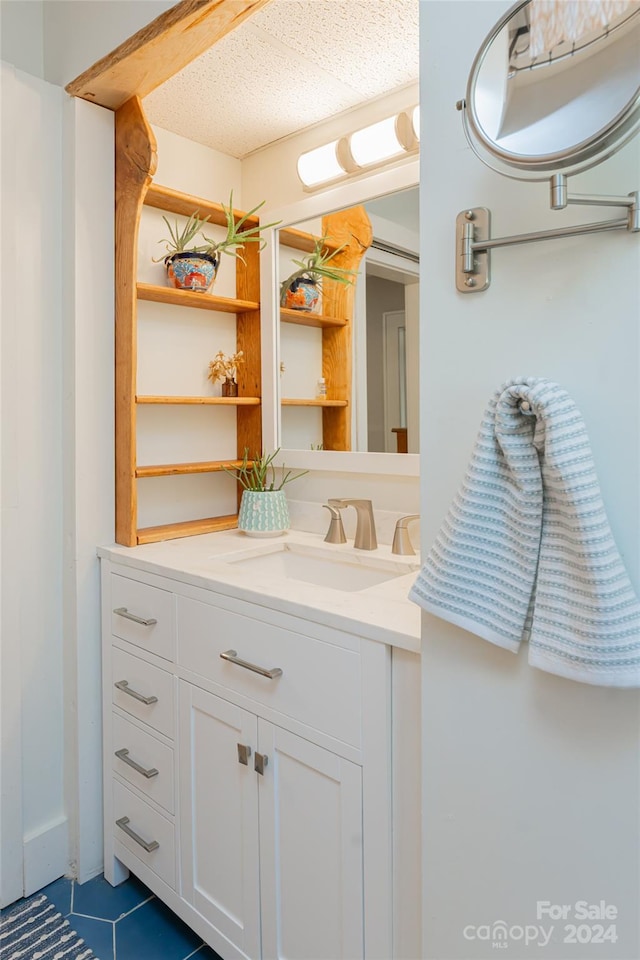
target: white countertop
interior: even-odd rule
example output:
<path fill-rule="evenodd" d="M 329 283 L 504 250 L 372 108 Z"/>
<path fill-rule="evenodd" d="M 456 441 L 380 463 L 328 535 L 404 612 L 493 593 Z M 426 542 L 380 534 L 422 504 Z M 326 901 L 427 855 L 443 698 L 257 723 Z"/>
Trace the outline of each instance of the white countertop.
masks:
<path fill-rule="evenodd" d="M 419 556 L 393 556 L 390 546 L 382 545 L 374 551 L 355 550 L 351 541 L 341 545 L 325 544 L 321 535 L 291 530 L 282 537 L 265 539 L 249 538 L 238 529 L 132 547 L 116 545 L 98 548 L 98 555 L 114 562 L 196 586 L 213 589 L 220 593 L 380 642 L 418 653 L 420 649 L 420 609 L 407 598 L 419 565 Z M 345 591 L 289 578 L 259 573 L 225 561 L 248 551 L 260 550 L 284 541 L 305 549 L 322 548 L 323 553 L 335 552 L 337 558 L 357 564 L 366 564 L 368 559 L 395 565 L 402 571 L 409 565 L 416 567 L 413 571 L 360 591 Z"/>

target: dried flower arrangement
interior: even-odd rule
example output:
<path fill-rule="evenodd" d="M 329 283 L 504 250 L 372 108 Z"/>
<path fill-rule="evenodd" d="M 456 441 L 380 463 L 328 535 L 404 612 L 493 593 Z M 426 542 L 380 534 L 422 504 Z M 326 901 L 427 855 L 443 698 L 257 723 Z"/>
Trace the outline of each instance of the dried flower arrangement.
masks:
<path fill-rule="evenodd" d="M 227 357 L 222 351 L 218 351 L 213 360 L 209 361 L 209 368 L 208 379 L 215 383 L 220 380 L 235 380 L 237 369 L 239 365 L 245 362 L 245 358 L 242 349 L 238 352 Z"/>

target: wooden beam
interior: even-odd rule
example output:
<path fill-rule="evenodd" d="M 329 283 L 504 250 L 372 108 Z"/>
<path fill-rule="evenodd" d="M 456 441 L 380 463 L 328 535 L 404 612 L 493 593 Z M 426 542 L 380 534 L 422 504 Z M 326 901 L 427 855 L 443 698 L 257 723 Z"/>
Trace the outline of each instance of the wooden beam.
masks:
<path fill-rule="evenodd" d="M 137 505 L 134 479 L 136 464 L 136 414 L 135 405 L 137 362 L 137 329 L 136 325 L 137 293 L 136 289 L 138 229 L 144 194 L 155 171 L 157 162 L 155 138 L 146 120 L 139 99 L 133 98 L 118 110 L 115 117 L 115 318 L 115 426 L 116 448 L 116 542 L 130 547 L 137 543 Z"/>
<path fill-rule="evenodd" d="M 181 0 L 88 69 L 66 86 L 66 92 L 115 111 L 133 97 L 143 98 L 202 54 L 256 11 L 267 4 L 270 0 Z"/>

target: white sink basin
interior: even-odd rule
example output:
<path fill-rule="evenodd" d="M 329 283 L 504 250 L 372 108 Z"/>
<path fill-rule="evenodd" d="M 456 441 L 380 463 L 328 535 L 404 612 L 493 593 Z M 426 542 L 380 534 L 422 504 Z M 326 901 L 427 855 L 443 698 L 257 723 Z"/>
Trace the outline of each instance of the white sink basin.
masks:
<path fill-rule="evenodd" d="M 257 574 L 272 578 L 299 581 L 348 592 L 357 592 L 416 571 L 419 564 L 406 561 L 393 561 L 365 554 L 342 553 L 338 550 L 329 550 L 293 543 L 279 542 L 243 551 L 234 555 L 218 558 L 229 564 L 245 569 L 249 575 Z"/>

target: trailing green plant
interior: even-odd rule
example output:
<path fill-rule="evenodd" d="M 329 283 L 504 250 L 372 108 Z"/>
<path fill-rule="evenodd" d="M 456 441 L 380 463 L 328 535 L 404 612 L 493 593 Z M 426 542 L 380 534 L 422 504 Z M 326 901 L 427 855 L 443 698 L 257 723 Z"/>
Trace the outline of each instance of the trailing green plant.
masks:
<path fill-rule="evenodd" d="M 237 257 L 245 262 L 238 248 L 246 243 L 257 242 L 261 244 L 260 249 L 264 248 L 266 242 L 261 236 L 261 231 L 278 225 L 280 221 L 262 225 L 254 225 L 243 228 L 247 221 L 267 202 L 263 201 L 236 221 L 233 210 L 233 190 L 230 195 L 229 206 L 221 205 L 224 212 L 227 232 L 225 237 L 218 241 L 206 236 L 202 231 L 203 225 L 209 222 L 210 217 L 200 218 L 198 210 L 194 211 L 181 229 L 177 219 L 172 223 L 163 215 L 170 236 L 159 241 L 165 245 L 166 254 L 158 258 L 154 258 L 154 263 L 176 253 L 204 253 L 214 257 L 222 253 Z M 200 232 L 203 243 L 193 242 Z"/>
<path fill-rule="evenodd" d="M 289 288 L 296 280 L 305 279 L 321 285 L 322 281 L 328 279 L 346 285 L 352 284 L 358 272 L 333 265 L 331 261 L 349 245 L 345 243 L 333 251 L 324 246 L 331 237 L 323 236 L 315 241 L 313 251 L 305 259 L 291 261 L 299 268 L 280 284 L 280 301 L 282 306 L 286 304 L 286 293 Z"/>
<path fill-rule="evenodd" d="M 290 470 L 285 473 L 286 467 L 277 468 L 282 471 L 279 484 L 273 462 L 279 453 L 280 448 L 271 454 L 256 454 L 253 460 L 249 458 L 248 449 L 245 448 L 242 464 L 235 469 L 223 468 L 225 472 L 229 474 L 239 481 L 244 490 L 255 492 L 268 492 L 280 490 L 288 483 L 310 472 L 306 470 L 300 471 L 294 474 Z"/>

